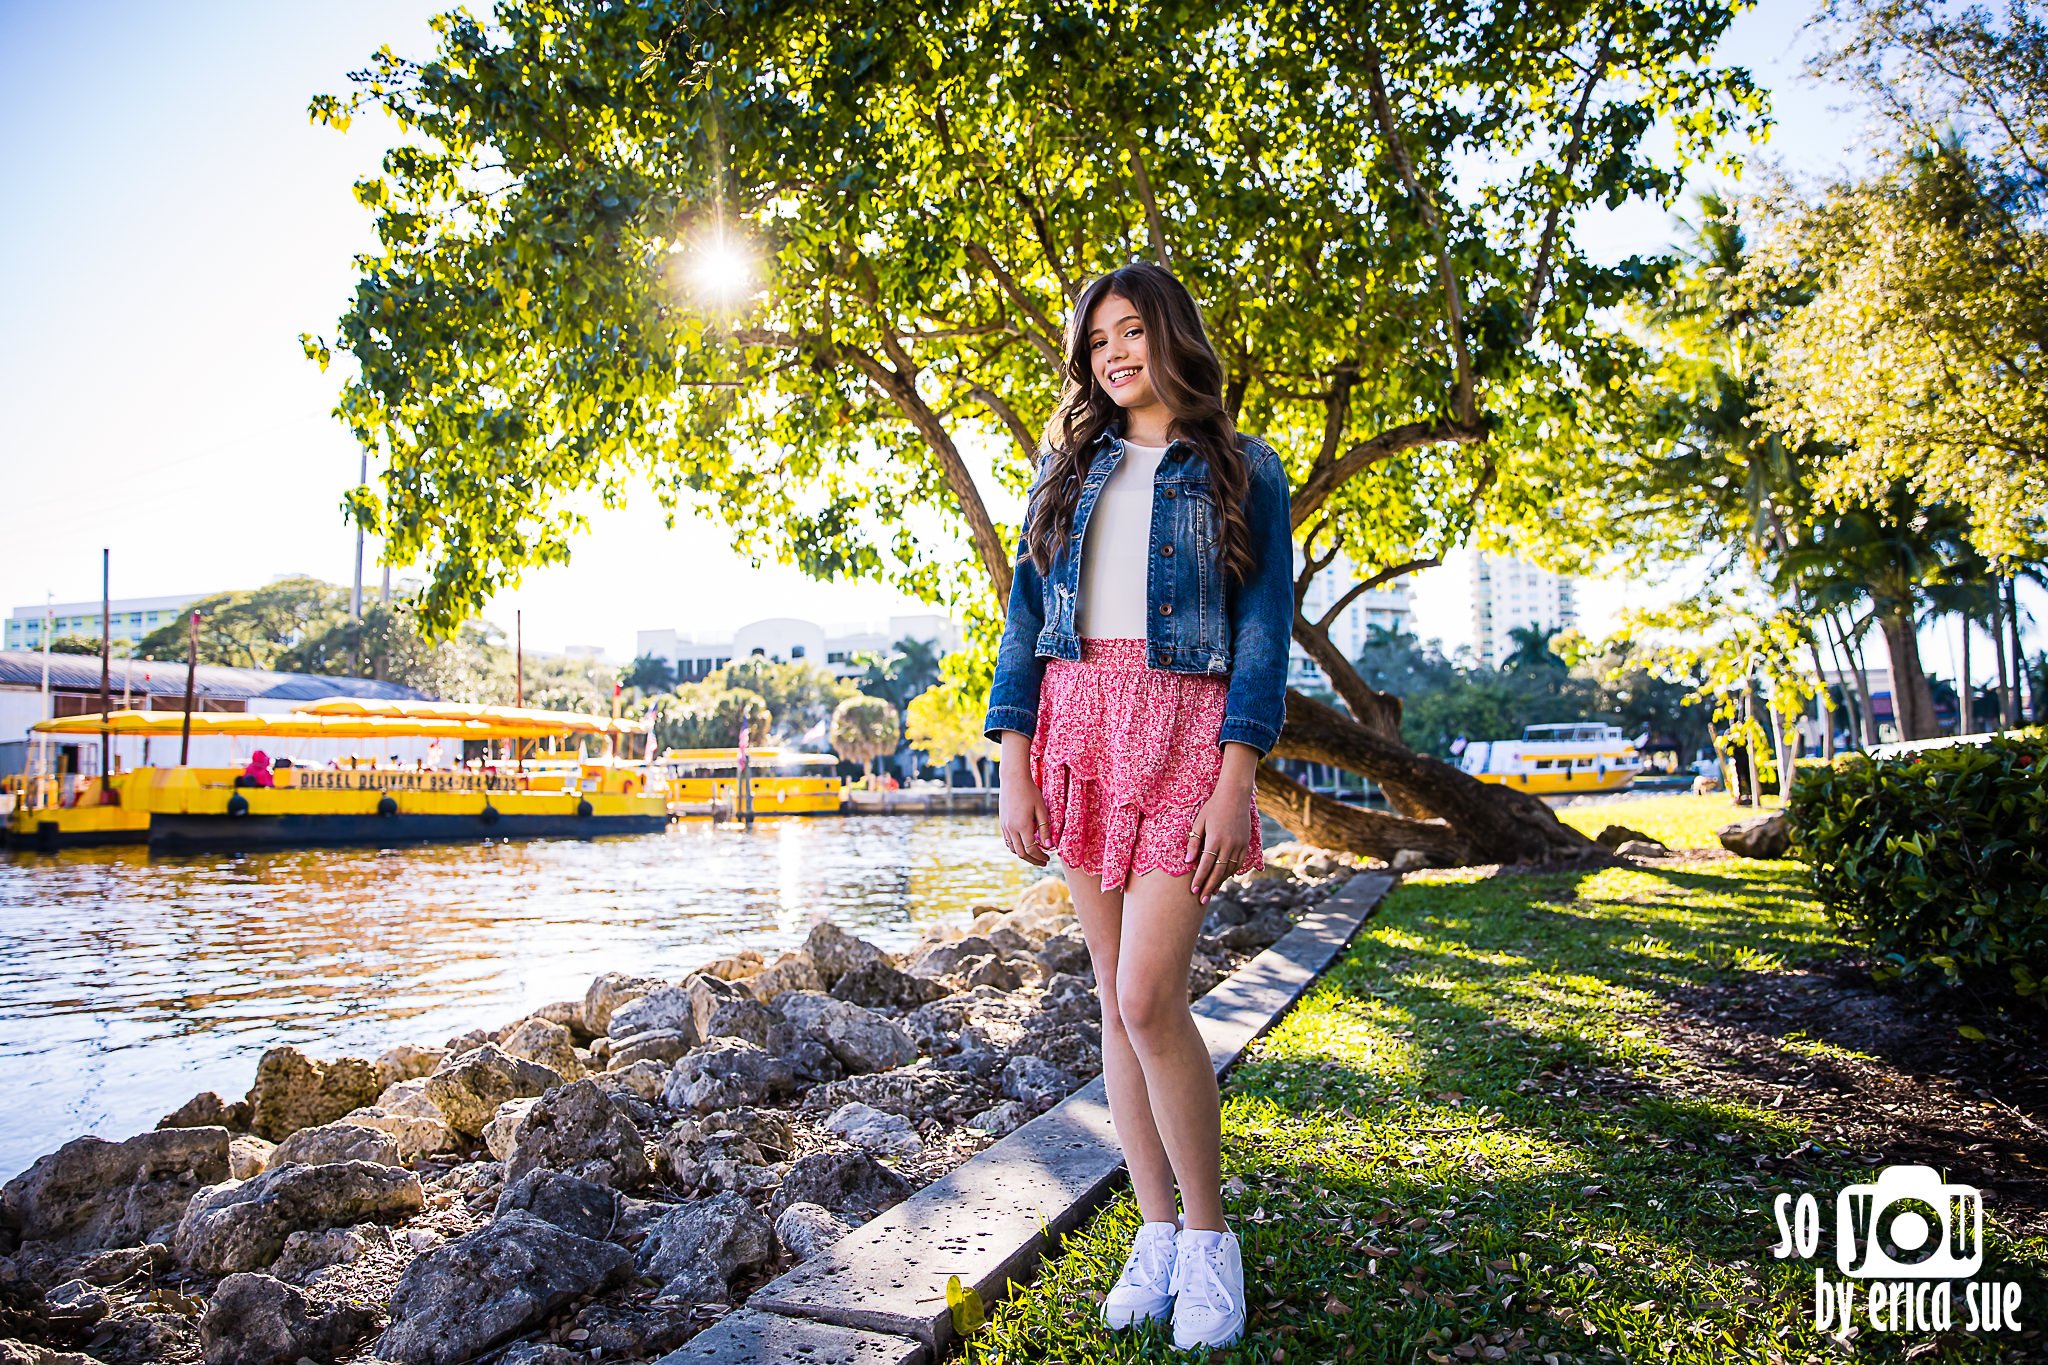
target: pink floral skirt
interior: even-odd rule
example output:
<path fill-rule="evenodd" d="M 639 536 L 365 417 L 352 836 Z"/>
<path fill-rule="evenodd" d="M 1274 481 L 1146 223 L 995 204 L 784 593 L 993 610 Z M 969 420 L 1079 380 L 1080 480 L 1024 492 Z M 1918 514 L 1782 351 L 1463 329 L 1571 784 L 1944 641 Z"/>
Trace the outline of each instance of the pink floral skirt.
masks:
<path fill-rule="evenodd" d="M 1053 850 L 1067 868 L 1097 874 L 1104 890 L 1121 889 L 1140 874 L 1154 869 L 1189 876 L 1200 856 L 1187 857 L 1188 838 L 1200 810 L 1213 794 L 1222 767 L 1220 736 L 1229 682 L 1225 676 L 1176 672 L 1148 667 L 1144 638 L 1082 638 L 1080 660 L 1048 659 L 1042 677 L 1038 720 L 1030 751 L 1031 774 L 1047 805 Z M 1264 867 L 1256 801 L 1250 798 L 1250 843 L 1238 873 Z"/>

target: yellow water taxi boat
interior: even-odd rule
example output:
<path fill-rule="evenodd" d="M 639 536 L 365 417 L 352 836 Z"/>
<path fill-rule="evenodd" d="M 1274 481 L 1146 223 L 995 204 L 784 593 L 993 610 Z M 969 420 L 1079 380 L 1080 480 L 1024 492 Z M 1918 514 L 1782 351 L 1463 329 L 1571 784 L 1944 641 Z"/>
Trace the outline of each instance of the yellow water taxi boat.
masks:
<path fill-rule="evenodd" d="M 1525 726 L 1521 740 L 1479 741 L 1467 743 L 1458 755 L 1461 769 L 1482 782 L 1497 783 L 1539 795 L 1622 791 L 1631 786 L 1644 766 L 1638 743 L 1625 738 L 1617 727 L 1597 721 Z"/>
<path fill-rule="evenodd" d="M 748 792 L 741 792 L 738 748 L 669 749 L 653 765 L 665 782 L 672 812 L 680 816 L 744 817 L 748 798 L 754 815 L 840 813 L 843 799 L 843 782 L 837 775 L 838 756 L 762 746 L 748 749 Z"/>
<path fill-rule="evenodd" d="M 329 699 L 289 713 L 120 711 L 47 719 L 32 728 L 51 735 L 149 736 L 168 743 L 186 733 L 268 741 L 266 753 L 297 749 L 300 758 L 278 762 L 261 776 L 233 767 L 147 766 L 109 775 L 29 774 L 5 826 L 10 845 L 46 849 L 75 844 L 139 843 L 169 849 L 611 834 L 660 830 L 669 820 L 667 793 L 645 761 L 548 749 L 528 758 L 525 745 L 600 734 L 612 745 L 645 727 L 576 713 L 456 704 Z M 323 741 L 355 742 L 400 738 L 438 739 L 459 757 L 470 742 L 507 751 L 505 757 L 437 765 L 379 763 L 337 756 L 323 764 L 311 757 Z"/>

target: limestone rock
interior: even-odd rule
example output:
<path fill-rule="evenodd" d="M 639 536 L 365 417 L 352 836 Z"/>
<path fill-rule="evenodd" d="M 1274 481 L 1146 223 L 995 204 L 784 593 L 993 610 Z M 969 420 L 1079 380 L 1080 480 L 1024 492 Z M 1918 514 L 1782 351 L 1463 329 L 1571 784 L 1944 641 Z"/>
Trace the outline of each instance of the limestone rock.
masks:
<path fill-rule="evenodd" d="M 852 1147 L 810 1153 L 793 1162 L 769 1201 L 770 1212 L 777 1215 L 796 1202 L 813 1203 L 863 1222 L 905 1198 L 911 1191 L 909 1181 L 865 1152 Z"/>
<path fill-rule="evenodd" d="M 342 1120 L 297 1131 L 277 1145 L 266 1164 L 266 1170 L 293 1163 L 318 1164 L 355 1160 L 371 1161 L 395 1166 L 404 1164 L 400 1146 L 395 1137 L 382 1129 Z"/>
<path fill-rule="evenodd" d="M 632 1188 L 651 1174 L 639 1130 L 595 1081 L 582 1080 L 552 1090 L 535 1102 L 518 1129 L 506 1161 L 505 1180 L 510 1184 L 529 1171 L 543 1168 L 556 1170 L 613 1188 Z"/>
<path fill-rule="evenodd" d="M 919 1066 L 863 1075 L 815 1087 L 806 1093 L 799 1107 L 806 1112 L 828 1114 L 848 1101 L 857 1100 L 879 1110 L 901 1114 L 913 1120 L 973 1112 L 986 1104 L 984 1093 L 968 1075 Z"/>
<path fill-rule="evenodd" d="M 643 1101 L 659 1102 L 671 1067 L 658 1059 L 637 1059 L 591 1078 L 613 1095 L 630 1094 Z"/>
<path fill-rule="evenodd" d="M 853 1229 L 854 1225 L 820 1205 L 798 1201 L 786 1207 L 775 1221 L 774 1228 L 777 1239 L 798 1261 L 806 1261 L 828 1249 Z"/>
<path fill-rule="evenodd" d="M 907 970 L 914 975 L 928 978 L 951 975 L 973 957 L 998 957 L 997 950 L 989 940 L 978 935 L 970 935 L 960 939 L 936 945 L 920 953 L 908 966 Z"/>
<path fill-rule="evenodd" d="M 804 946 L 825 988 L 829 989 L 850 971 L 869 964 L 893 965 L 889 954 L 876 945 L 848 933 L 830 920 L 822 920 L 812 926 Z"/>
<path fill-rule="evenodd" d="M 571 1033 L 586 1038 L 590 1036 L 584 1029 L 583 1018 L 583 1000 L 577 999 L 549 1003 L 533 1011 L 530 1017 L 539 1019 L 567 1028 Z"/>
<path fill-rule="evenodd" d="M 381 1130 L 391 1135 L 397 1146 L 401 1163 L 409 1163 L 423 1156 L 448 1150 L 456 1145 L 456 1136 L 439 1109 L 424 1095 L 425 1078 L 415 1078 L 385 1092 L 378 1105 L 351 1111 L 342 1121 Z M 405 1086 L 414 1087 L 409 1091 L 401 1090 Z"/>
<path fill-rule="evenodd" d="M 561 1076 L 551 1069 L 506 1053 L 495 1044 L 488 1044 L 456 1057 L 426 1079 L 423 1094 L 439 1109 L 453 1131 L 468 1137 L 477 1137 L 505 1100 L 538 1095 L 561 1082 Z"/>
<path fill-rule="evenodd" d="M 239 1180 L 251 1178 L 266 1169 L 277 1146 L 252 1134 L 236 1134 L 230 1139 L 228 1177 Z"/>
<path fill-rule="evenodd" d="M 447 1048 L 406 1043 L 394 1046 L 378 1056 L 374 1062 L 380 1084 L 384 1091 L 397 1084 L 429 1075 L 447 1059 L 449 1052 Z"/>
<path fill-rule="evenodd" d="M 643 1062 L 670 1063 L 687 1053 L 701 1041 L 693 1027 L 681 1029 L 654 1029 L 636 1034 L 615 1044 L 605 1059 L 609 1068 L 624 1069 Z"/>
<path fill-rule="evenodd" d="M 234 1131 L 248 1129 L 250 1115 L 249 1105 L 246 1099 L 229 1103 L 216 1092 L 205 1090 L 158 1121 L 156 1129 L 221 1126 Z"/>
<path fill-rule="evenodd" d="M 945 986 L 936 980 L 914 976 L 887 962 L 871 961 L 852 968 L 838 978 L 830 989 L 830 994 L 838 999 L 869 1008 L 888 1008 L 908 1010 L 942 997 L 947 993 Z"/>
<path fill-rule="evenodd" d="M 270 1267 L 270 1273 L 280 1279 L 302 1285 L 308 1277 L 332 1266 L 354 1263 L 370 1248 L 365 1235 L 350 1226 L 295 1231 L 287 1236 L 282 1250 Z"/>
<path fill-rule="evenodd" d="M 612 1013 L 621 1006 L 667 984 L 659 978 L 608 972 L 598 976 L 587 990 L 583 1004 L 583 1027 L 585 1032 L 594 1037 L 607 1035 Z"/>
<path fill-rule="evenodd" d="M 767 1048 L 778 1021 L 772 1007 L 749 997 L 731 1000 L 718 1005 L 701 1027 L 703 1039 L 719 1037 L 741 1038 Z"/>
<path fill-rule="evenodd" d="M 577 1055 L 571 1033 L 566 1026 L 535 1017 L 529 1017 L 508 1033 L 500 1045 L 509 1055 L 546 1066 L 569 1081 L 581 1077 L 585 1069 Z"/>
<path fill-rule="evenodd" d="M 610 1016 L 606 1032 L 616 1046 L 638 1034 L 659 1031 L 681 1031 L 697 1038 L 692 995 L 686 984 L 663 984 L 616 1008 Z"/>
<path fill-rule="evenodd" d="M 1005 1136 L 1020 1127 L 1033 1116 L 1031 1108 L 1020 1101 L 1007 1099 L 968 1119 L 968 1126 L 988 1133 L 996 1137 Z"/>
<path fill-rule="evenodd" d="M 1037 881 L 1020 893 L 1011 912 L 1012 916 L 1021 921 L 1039 921 L 1061 914 L 1069 914 L 1073 911 L 1071 893 L 1065 881 L 1058 876 L 1048 876 Z"/>
<path fill-rule="evenodd" d="M 697 968 L 698 973 L 714 976 L 730 981 L 741 980 L 759 973 L 766 965 L 760 951 L 752 949 L 743 949 L 736 953 L 715 959 Z"/>
<path fill-rule="evenodd" d="M 1618 851 L 1623 844 L 1630 842 L 1644 842 L 1657 844 L 1661 846 L 1661 842 L 1642 832 L 1626 825 L 1611 823 L 1606 826 L 1594 837 L 1594 841 L 1603 847 Z"/>
<path fill-rule="evenodd" d="M 639 1272 L 662 1282 L 661 1295 L 693 1302 L 729 1302 L 729 1284 L 737 1274 L 768 1264 L 776 1254 L 775 1229 L 748 1199 L 733 1193 L 723 1193 L 678 1207 L 654 1222 L 637 1254 Z"/>
<path fill-rule="evenodd" d="M 302 1128 L 318 1126 L 336 1120 L 353 1109 L 371 1104 L 383 1087 L 374 1064 L 360 1057 L 343 1057 L 324 1062 L 307 1057 L 295 1047 L 281 1046 L 268 1049 L 258 1062 L 255 1080 L 248 1097 L 253 1132 L 276 1143 Z"/>
<path fill-rule="evenodd" d="M 766 1004 L 787 990 L 824 990 L 824 984 L 807 953 L 800 950 L 792 950 L 782 954 L 771 964 L 760 972 L 745 979 L 742 983 L 757 999 Z"/>
<path fill-rule="evenodd" d="M 900 1024 L 870 1010 L 815 991 L 790 991 L 777 996 L 776 1007 L 788 1023 L 822 1041 L 848 1071 L 856 1074 L 883 1070 L 912 1062 L 918 1055 L 916 1043 Z"/>
<path fill-rule="evenodd" d="M 608 1187 L 559 1171 L 536 1167 L 507 1182 L 497 1200 L 492 1217 L 501 1217 L 518 1208 L 577 1235 L 603 1240 L 611 1237 L 620 1214 L 620 1197 Z"/>
<path fill-rule="evenodd" d="M 1035 1056 L 1022 1055 L 1012 1057 L 1003 1070 L 1002 1090 L 1005 1095 L 1037 1110 L 1049 1107 L 1079 1087 L 1079 1081 L 1064 1069 Z"/>
<path fill-rule="evenodd" d="M 65 1254 L 163 1239 L 156 1235 L 175 1223 L 202 1188 L 229 1178 L 229 1131 L 222 1126 L 160 1129 L 116 1143 L 84 1135 L 43 1156 L 0 1189 L 0 1224 L 18 1230 L 20 1238 L 44 1240 Z"/>
<path fill-rule="evenodd" d="M 423 1208 L 423 1189 L 413 1172 L 365 1161 L 349 1161 L 319 1165 L 289 1165 L 270 1170 L 252 1179 L 212 1186 L 193 1199 L 177 1229 L 172 1246 L 181 1264 L 206 1273 L 224 1274 L 267 1266 L 279 1255 L 290 1232 L 408 1216 Z"/>
<path fill-rule="evenodd" d="M 795 1085 L 794 1073 L 786 1062 L 754 1044 L 738 1039 L 716 1039 L 703 1044 L 675 1063 L 663 1091 L 663 1102 L 672 1108 L 705 1111 L 757 1104 L 788 1093 Z"/>
<path fill-rule="evenodd" d="M 391 1298 L 392 1321 L 374 1345 L 376 1357 L 403 1365 L 459 1365 L 543 1322 L 578 1296 L 601 1292 L 623 1281 L 631 1272 L 634 1256 L 622 1248 L 568 1231 L 517 1208 L 415 1259 L 401 1276 Z"/>
<path fill-rule="evenodd" d="M 1791 848 L 1791 828 L 1784 812 L 1778 811 L 1734 822 L 1717 830 L 1717 837 L 1724 848 L 1738 856 L 1759 859 L 1777 859 L 1787 857 Z"/>
<path fill-rule="evenodd" d="M 502 1162 L 508 1157 L 520 1126 L 533 1106 L 538 1103 L 538 1097 L 523 1097 L 504 1102 L 486 1125 L 481 1136 L 486 1148 L 494 1159 Z"/>
<path fill-rule="evenodd" d="M 293 1365 L 303 1357 L 333 1360 L 378 1327 L 379 1313 L 347 1302 L 324 1306 L 312 1304 L 300 1289 L 265 1274 L 235 1273 L 223 1280 L 210 1298 L 197 1326 L 206 1365 Z"/>
<path fill-rule="evenodd" d="M 884 1112 L 858 1101 L 849 1101 L 832 1112 L 822 1125 L 826 1130 L 840 1136 L 857 1147 L 877 1156 L 903 1158 L 923 1153 L 925 1144 L 909 1120 L 902 1115 Z"/>

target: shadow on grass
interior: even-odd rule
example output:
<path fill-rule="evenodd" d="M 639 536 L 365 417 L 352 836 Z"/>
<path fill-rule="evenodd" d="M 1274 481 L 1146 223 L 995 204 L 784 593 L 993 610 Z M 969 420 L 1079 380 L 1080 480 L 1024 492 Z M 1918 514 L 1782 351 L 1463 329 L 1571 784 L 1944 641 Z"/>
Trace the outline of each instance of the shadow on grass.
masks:
<path fill-rule="evenodd" d="M 1655 1014 L 1674 992 L 1711 986 L 1815 956 L 1836 942 L 1792 864 L 1719 864 L 1705 870 L 1610 868 L 1566 874 L 1411 882 L 1395 890 L 1364 936 L 1233 1074 L 1225 1087 L 1225 1167 L 1229 1216 L 1244 1251 L 1251 1311 L 1244 1340 L 1213 1358 L 1263 1362 L 1529 1359 L 1801 1362 L 1843 1352 L 1812 1327 L 1814 1266 L 1835 1275 L 1828 1238 L 1815 1262 L 1773 1260 L 1773 1194 L 1811 1192 L 1829 1209 L 1836 1190 L 1873 1172 L 1814 1139 L 1810 1122 L 1760 1106 L 1688 1095 L 1670 1082 L 1674 1062 L 1656 1037 Z M 1003 1305 L 965 1348 L 969 1361 L 1179 1360 L 1164 1326 L 1112 1334 L 1094 1316 L 1138 1225 L 1128 1193 L 1071 1238 L 1037 1284 Z M 2038 1359 L 2040 1339 L 1877 1334 L 1865 1325 L 1845 1348 L 1856 1359 Z M 2044 1245 L 1996 1235 L 1981 1278 L 2020 1281 L 2025 1305 L 2048 1308 Z"/>

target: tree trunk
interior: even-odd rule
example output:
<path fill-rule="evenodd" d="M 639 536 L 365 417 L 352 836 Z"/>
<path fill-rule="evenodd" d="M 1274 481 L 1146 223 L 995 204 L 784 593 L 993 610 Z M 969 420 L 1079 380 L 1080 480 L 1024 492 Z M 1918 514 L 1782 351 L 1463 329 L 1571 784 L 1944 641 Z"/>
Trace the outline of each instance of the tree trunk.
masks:
<path fill-rule="evenodd" d="M 1391 862 L 1397 854 L 1411 849 L 1436 865 L 1457 865 L 1473 861 L 1472 851 L 1449 824 L 1439 820 L 1423 821 L 1352 805 L 1315 794 L 1269 764 L 1261 764 L 1256 773 L 1258 807 L 1300 839 L 1314 844 L 1360 853 Z"/>
<path fill-rule="evenodd" d="M 2004 605 L 2002 594 L 1994 583 L 1993 607 L 1990 622 L 1990 632 L 1993 645 L 1996 668 L 2000 723 L 1998 728 L 2007 728 L 2013 724 L 2014 709 L 2005 652 L 2003 623 Z"/>
<path fill-rule="evenodd" d="M 2013 710 L 2010 724 L 2016 727 L 2023 723 L 2028 715 L 2039 712 L 2041 701 L 2032 676 L 2028 674 L 2022 647 L 2016 593 L 2016 577 L 2010 575 L 2005 582 L 2006 619 L 2009 635 L 2010 656 L 2013 662 Z M 2027 690 L 2035 692 L 2031 711 L 2025 707 L 2022 695 L 2023 683 Z"/>
<path fill-rule="evenodd" d="M 1353 666 L 1331 642 L 1326 631 L 1298 625 L 1294 635 L 1327 678 L 1356 723 L 1372 733 L 1405 748 L 1400 731 L 1402 704 L 1400 697 L 1380 692 L 1364 683 Z M 1389 780 L 1374 777 L 1390 806 L 1397 814 L 1424 821 L 1439 815 L 1426 794 L 1397 779 Z"/>
<path fill-rule="evenodd" d="M 1971 641 L 1971 622 L 1969 613 L 1965 610 L 1959 613 L 1962 627 L 1960 658 L 1960 670 L 1958 736 L 1972 733 L 1973 715 Z"/>
<path fill-rule="evenodd" d="M 1375 814 L 1375 837 L 1386 848 L 1413 847 L 1434 858 L 1444 842 L 1433 821 L 1440 818 L 1462 846 L 1459 862 L 1535 863 L 1580 856 L 1594 846 L 1587 837 L 1558 821 L 1551 809 L 1532 796 L 1502 786 L 1482 783 L 1455 767 L 1410 750 L 1399 741 L 1365 728 L 1329 705 L 1290 690 L 1283 730 L 1269 757 L 1303 759 L 1361 773 L 1388 789 L 1394 787 L 1410 792 L 1428 792 L 1433 818 L 1427 821 Z M 1276 773 L 1271 778 L 1288 786 L 1272 787 L 1262 769 L 1259 790 L 1275 792 L 1274 805 L 1266 812 L 1300 838 L 1312 837 L 1294 824 L 1317 810 L 1312 801 L 1293 798 L 1287 788 L 1300 786 Z M 1413 840 L 1403 846 L 1393 841 L 1396 831 Z M 1319 817 L 1334 821 L 1334 812 Z"/>
<path fill-rule="evenodd" d="M 1836 629 L 1848 658 L 1863 710 L 1863 742 L 1865 747 L 1878 743 L 1880 738 L 1872 694 L 1860 649 L 1860 642 L 1852 639 L 1846 629 L 1837 621 Z"/>
<path fill-rule="evenodd" d="M 1819 688 L 1816 703 L 1819 721 L 1822 727 L 1821 754 L 1824 762 L 1832 762 L 1834 755 L 1834 733 L 1832 697 L 1827 682 L 1817 641 L 1810 634 L 1807 641 Z"/>
<path fill-rule="evenodd" d="M 1914 740 L 1938 737 L 1939 729 L 1935 718 L 1931 689 L 1921 664 L 1917 635 L 1910 610 L 1881 611 L 1878 618 L 1887 645 L 1892 675 L 1892 692 L 1894 709 L 1902 740 Z"/>

